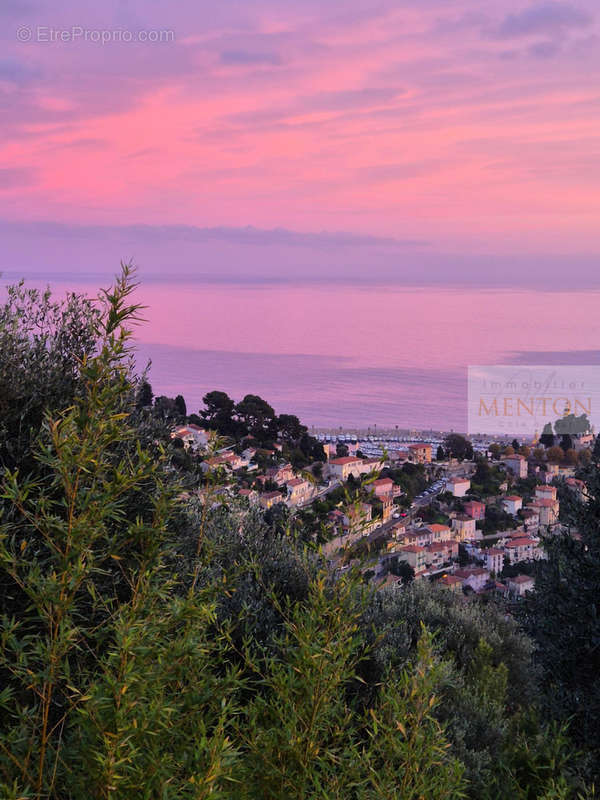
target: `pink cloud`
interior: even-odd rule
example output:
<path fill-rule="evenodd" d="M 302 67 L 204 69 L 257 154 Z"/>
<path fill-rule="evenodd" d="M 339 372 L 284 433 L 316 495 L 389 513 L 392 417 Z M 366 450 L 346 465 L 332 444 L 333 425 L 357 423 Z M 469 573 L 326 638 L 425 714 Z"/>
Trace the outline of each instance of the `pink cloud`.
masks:
<path fill-rule="evenodd" d="M 468 2 L 455 3 L 451 13 L 442 2 L 373 4 L 365 2 L 288 4 L 250 0 L 240 7 L 186 2 L 167 8 L 135 2 L 84 9 L 66 0 L 51 6 L 12 7 L 10 24 L 113 27 L 174 29 L 176 38 L 170 44 L 22 44 L 6 38 L 6 57 L 0 63 L 0 119 L 4 132 L 0 155 L 7 217 L 81 223 L 131 223 L 277 227 L 299 230 L 348 230 L 370 235 L 437 240 L 440 248 L 477 243 L 501 252 L 507 241 L 544 245 L 548 227 L 564 248 L 597 248 L 597 148 L 592 146 L 600 115 L 597 93 L 598 48 L 575 47 L 576 35 L 595 36 L 592 0 L 576 7 L 554 1 L 526 7 L 514 0 L 481 3 L 476 14 Z"/>

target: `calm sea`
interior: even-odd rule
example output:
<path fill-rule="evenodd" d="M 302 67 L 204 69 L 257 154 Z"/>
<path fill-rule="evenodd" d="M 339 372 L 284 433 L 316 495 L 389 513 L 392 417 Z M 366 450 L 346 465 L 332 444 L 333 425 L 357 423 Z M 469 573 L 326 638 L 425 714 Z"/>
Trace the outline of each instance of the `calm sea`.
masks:
<path fill-rule="evenodd" d="M 247 393 L 260 394 L 280 412 L 296 413 L 310 426 L 390 426 L 466 430 L 468 364 L 600 364 L 600 293 L 596 291 L 547 292 L 521 289 L 507 290 L 327 284 L 310 285 L 212 283 L 208 282 L 170 283 L 166 281 L 144 284 L 138 291 L 139 300 L 146 305 L 146 322 L 136 330 L 140 364 L 152 359 L 150 379 L 156 394 L 185 395 L 189 412 L 200 408 L 202 395 L 213 389 L 224 390 L 237 400 Z M 53 286 L 59 292 L 76 288 L 95 293 L 96 286 L 64 278 Z"/>

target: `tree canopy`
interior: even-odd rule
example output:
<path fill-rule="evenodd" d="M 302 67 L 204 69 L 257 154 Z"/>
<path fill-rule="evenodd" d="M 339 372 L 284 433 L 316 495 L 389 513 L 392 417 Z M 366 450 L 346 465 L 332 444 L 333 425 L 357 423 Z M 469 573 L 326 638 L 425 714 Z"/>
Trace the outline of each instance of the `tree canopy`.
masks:
<path fill-rule="evenodd" d="M 465 437 L 456 433 L 449 433 L 444 440 L 444 448 L 447 454 L 460 460 L 469 459 L 473 459 L 473 448 L 471 442 Z"/>

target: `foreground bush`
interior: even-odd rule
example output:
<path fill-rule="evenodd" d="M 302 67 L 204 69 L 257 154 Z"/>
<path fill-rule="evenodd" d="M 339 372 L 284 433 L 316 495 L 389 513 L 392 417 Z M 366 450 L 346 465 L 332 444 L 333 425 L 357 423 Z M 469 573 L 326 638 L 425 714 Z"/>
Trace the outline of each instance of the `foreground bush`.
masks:
<path fill-rule="evenodd" d="M 3 687 L 0 738 L 0 765 L 3 797 L 357 797 L 379 797 L 382 785 L 389 797 L 456 797 L 462 785 L 460 765 L 449 755 L 442 728 L 432 715 L 438 668 L 425 633 L 414 669 L 390 680 L 371 709 L 353 708 L 351 688 L 362 653 L 353 583 L 331 583 L 325 576 L 309 576 L 304 602 L 273 598 L 281 619 L 280 632 L 258 664 L 252 642 L 236 644 L 230 629 L 236 621 L 215 613 L 229 593 L 226 583 L 197 579 L 203 564 L 191 564 L 194 575 L 176 575 L 169 568 L 178 544 L 171 523 L 177 508 L 177 488 L 162 462 L 139 446 L 126 403 L 133 394 L 129 370 L 127 325 L 138 309 L 126 302 L 131 289 L 124 274 L 97 321 L 97 350 L 81 359 L 77 391 L 68 409 L 45 417 L 34 450 L 36 476 L 21 475 L 18 468 L 6 474 L 2 490 L 5 520 L 0 533 L 0 563 L 7 592 L 0 632 Z"/>
<path fill-rule="evenodd" d="M 467 608 L 458 599 L 420 587 L 372 596 L 356 577 L 334 581 L 317 556 L 251 512 L 228 506 L 208 513 L 183 491 L 159 433 L 135 410 L 136 380 L 131 371 L 129 326 L 140 310 L 128 300 L 133 288 L 126 268 L 114 290 L 105 295 L 102 311 L 84 315 L 94 332 L 82 351 L 66 351 L 68 381 L 37 418 L 26 401 L 28 434 L 13 448 L 10 427 L 18 428 L 19 411 L 11 406 L 7 414 L 0 534 L 0 797 L 5 798 L 185 798 L 371 800 L 382 798 L 442 800 L 463 797 L 574 798 L 575 784 L 568 767 L 569 743 L 560 729 L 546 731 L 536 719 L 529 642 L 498 611 Z M 30 369 L 29 332 L 7 313 L 12 327 L 0 331 L 5 354 L 14 336 L 25 372 Z M 9 360 L 6 370 L 33 393 L 35 383 Z M 30 347 L 53 350 L 51 337 Z"/>

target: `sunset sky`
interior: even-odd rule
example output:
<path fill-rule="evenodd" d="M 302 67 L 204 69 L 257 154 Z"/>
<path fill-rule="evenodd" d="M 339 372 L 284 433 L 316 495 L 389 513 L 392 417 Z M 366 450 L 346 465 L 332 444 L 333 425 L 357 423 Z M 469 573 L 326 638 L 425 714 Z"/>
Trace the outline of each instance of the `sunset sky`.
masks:
<path fill-rule="evenodd" d="M 101 271 L 120 257 L 138 259 L 147 274 L 205 274 L 290 279 L 305 276 L 391 277 L 412 282 L 440 281 L 595 285 L 600 233 L 600 46 L 598 15 L 593 0 L 530 2 L 526 0 L 313 1 L 269 0 L 213 1 L 106 0 L 96 4 L 62 0 L 2 0 L 0 215 L 5 271 L 49 275 L 61 270 Z M 132 42 L 48 41 L 50 30 L 167 31 L 166 42 Z"/>

